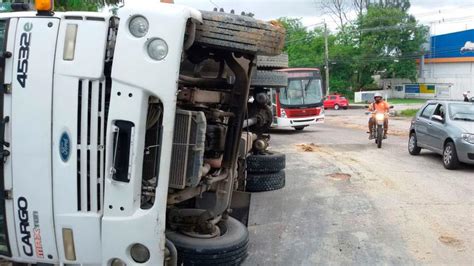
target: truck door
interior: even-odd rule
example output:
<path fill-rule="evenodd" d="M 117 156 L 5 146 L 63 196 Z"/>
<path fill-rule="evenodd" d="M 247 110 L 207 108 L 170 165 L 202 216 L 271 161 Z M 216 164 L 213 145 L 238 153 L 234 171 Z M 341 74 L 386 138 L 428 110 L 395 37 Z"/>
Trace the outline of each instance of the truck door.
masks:
<path fill-rule="evenodd" d="M 52 263 L 58 259 L 54 229 L 52 189 L 52 167 L 51 152 L 52 140 L 51 136 L 52 114 L 52 86 L 55 54 L 59 20 L 51 17 L 32 17 L 18 19 L 13 55 L 12 88 L 11 92 L 12 104 L 11 128 L 12 132 L 11 147 L 11 154 L 13 178 L 13 198 L 15 218 L 16 236 L 20 256 L 26 260 Z"/>

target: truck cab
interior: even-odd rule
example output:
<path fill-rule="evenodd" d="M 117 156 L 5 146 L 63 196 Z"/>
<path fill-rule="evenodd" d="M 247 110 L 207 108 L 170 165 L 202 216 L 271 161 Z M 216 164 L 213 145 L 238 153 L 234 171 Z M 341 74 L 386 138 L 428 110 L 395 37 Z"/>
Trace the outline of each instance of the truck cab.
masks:
<path fill-rule="evenodd" d="M 245 226 L 229 215 L 232 196 L 237 184 L 237 163 L 249 86 L 249 75 L 255 55 L 261 53 L 270 55 L 280 53 L 283 45 L 284 31 L 269 24 L 245 17 L 246 22 L 274 32 L 272 44 L 251 43 L 243 44 L 237 38 L 212 31 L 214 25 L 236 25 L 241 16 L 198 11 L 188 7 L 149 1 L 129 1 L 119 9 L 116 15 L 92 12 L 56 12 L 44 10 L 0 14 L 0 79 L 3 88 L 0 92 L 0 140 L 2 144 L 0 170 L 0 257 L 11 261 L 31 263 L 107 265 L 160 265 L 166 263 L 191 263 L 198 258 L 202 264 L 218 255 L 222 264 L 239 263 L 245 258 L 248 236 Z M 195 70 L 204 65 L 219 66 L 203 74 Z M 228 243 L 226 251 L 212 249 L 213 243 Z M 230 234 L 238 235 L 238 240 L 232 240 Z"/>

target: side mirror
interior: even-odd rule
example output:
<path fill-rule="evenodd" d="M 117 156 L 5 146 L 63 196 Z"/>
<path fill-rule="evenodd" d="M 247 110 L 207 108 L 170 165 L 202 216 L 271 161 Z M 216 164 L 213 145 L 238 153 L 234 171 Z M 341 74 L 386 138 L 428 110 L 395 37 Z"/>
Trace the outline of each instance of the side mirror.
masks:
<path fill-rule="evenodd" d="M 437 115 L 432 115 L 431 119 L 435 121 L 442 122 L 443 124 L 444 120 L 441 116 Z"/>

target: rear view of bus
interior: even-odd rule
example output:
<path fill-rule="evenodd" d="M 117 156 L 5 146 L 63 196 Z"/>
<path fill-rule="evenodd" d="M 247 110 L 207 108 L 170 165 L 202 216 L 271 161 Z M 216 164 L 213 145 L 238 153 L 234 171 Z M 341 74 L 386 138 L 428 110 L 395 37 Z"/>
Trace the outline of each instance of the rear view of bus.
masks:
<path fill-rule="evenodd" d="M 272 101 L 274 117 L 274 127 L 292 127 L 298 130 L 302 130 L 308 126 L 324 122 L 323 92 L 320 71 L 316 68 L 290 68 L 281 70 L 282 71 L 288 73 L 288 87 L 272 91 Z"/>

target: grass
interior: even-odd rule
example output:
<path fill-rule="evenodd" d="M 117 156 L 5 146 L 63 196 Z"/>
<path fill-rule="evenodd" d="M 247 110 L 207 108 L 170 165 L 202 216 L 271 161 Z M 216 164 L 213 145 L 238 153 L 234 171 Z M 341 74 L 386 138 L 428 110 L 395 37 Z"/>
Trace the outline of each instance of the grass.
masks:
<path fill-rule="evenodd" d="M 423 104 L 428 100 L 424 99 L 412 99 L 394 98 L 389 98 L 388 100 L 389 104 Z M 351 99 L 350 102 L 350 104 L 354 104 L 355 103 L 353 99 Z M 360 104 L 362 103 L 357 103 Z"/>
<path fill-rule="evenodd" d="M 392 99 L 388 99 L 388 102 L 391 104 L 422 104 L 426 102 L 428 100 L 422 99 L 406 99 L 394 98 Z"/>
<path fill-rule="evenodd" d="M 418 111 L 418 109 L 405 109 L 407 110 L 403 110 L 398 113 L 398 116 L 407 117 L 414 117 Z"/>

